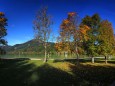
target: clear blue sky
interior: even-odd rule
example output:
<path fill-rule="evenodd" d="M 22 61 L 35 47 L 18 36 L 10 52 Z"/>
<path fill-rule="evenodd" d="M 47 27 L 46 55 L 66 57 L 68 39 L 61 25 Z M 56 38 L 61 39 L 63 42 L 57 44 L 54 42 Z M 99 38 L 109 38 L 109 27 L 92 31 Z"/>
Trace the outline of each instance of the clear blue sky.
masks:
<path fill-rule="evenodd" d="M 37 11 L 42 6 L 47 6 L 48 8 L 49 14 L 52 15 L 54 23 L 53 26 L 53 33 L 56 35 L 58 35 L 58 31 L 61 21 L 67 17 L 67 13 L 69 12 L 73 12 L 74 11 L 78 13 L 80 18 L 82 18 L 87 15 L 93 15 L 94 13 L 98 13 L 101 17 L 102 19 L 106 19 L 110 21 L 112 24 L 114 29 L 115 27 L 115 0 L 0 0 L 0 11 L 5 13 L 7 18 L 8 18 L 8 22 L 7 31 L 8 35 L 5 38 L 8 42 L 9 45 L 11 45 L 23 43 L 27 41 L 32 39 L 34 37 L 33 28 L 33 21 Z"/>

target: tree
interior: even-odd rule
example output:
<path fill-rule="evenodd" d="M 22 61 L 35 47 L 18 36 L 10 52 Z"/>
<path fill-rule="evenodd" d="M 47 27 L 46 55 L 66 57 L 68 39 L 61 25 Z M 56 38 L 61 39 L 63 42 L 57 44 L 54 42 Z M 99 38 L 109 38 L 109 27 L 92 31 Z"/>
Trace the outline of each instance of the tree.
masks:
<path fill-rule="evenodd" d="M 7 29 L 6 30 L 7 22 L 7 18 L 6 20 L 5 16 L 3 12 L 0 12 L 0 46 L 5 45 L 8 43 L 4 40 L 4 36 L 8 35 L 7 34 L 7 31 L 6 33 Z M 0 52 L 1 52 L 4 50 L 0 48 Z M 3 53 L 0 53 L 1 54 Z"/>
<path fill-rule="evenodd" d="M 89 39 L 88 33 L 90 29 L 87 25 L 80 25 L 79 28 L 78 32 L 79 30 L 79 38 L 78 36 L 79 40 L 79 46 L 81 47 L 82 53 L 83 54 L 85 54 L 85 47 L 83 46 L 86 46 L 87 42 L 90 38 Z"/>
<path fill-rule="evenodd" d="M 44 62 L 48 61 L 47 60 L 47 47 L 51 32 L 51 25 L 53 24 L 51 20 L 51 16 L 48 14 L 47 9 L 48 8 L 45 7 L 41 8 L 38 12 L 34 21 L 34 26 L 35 34 L 35 38 L 42 42 L 43 42 L 44 48 L 44 53 L 45 55 Z"/>
<path fill-rule="evenodd" d="M 63 20 L 61 25 L 60 26 L 60 35 L 61 41 L 63 45 L 63 51 L 64 51 L 69 53 L 70 51 L 72 54 L 73 49 L 75 52 L 74 42 L 75 44 L 74 40 L 76 33 L 75 35 L 77 28 L 77 22 L 78 24 L 77 20 L 77 16 L 76 12 L 69 12 L 68 15 L 67 19 Z"/>
<path fill-rule="evenodd" d="M 92 17 L 88 16 L 87 16 L 82 19 L 82 23 L 80 24 L 85 25 L 86 25 L 91 29 L 88 31 L 88 35 L 89 39 L 84 43 L 84 49 L 86 50 L 87 54 L 91 56 L 92 58 L 92 63 L 94 63 L 93 58 L 94 60 L 94 56 L 98 54 L 97 52 L 97 48 L 98 44 L 97 46 L 98 42 L 98 31 L 99 25 L 101 21 L 101 19 L 99 15 L 98 14 L 94 14 Z"/>
<path fill-rule="evenodd" d="M 105 57 L 105 63 L 107 63 L 107 59 L 108 55 L 112 55 L 115 49 L 114 50 L 115 46 L 114 48 L 115 44 L 115 42 L 113 30 L 112 24 L 107 20 L 105 20 L 101 22 L 99 26 L 99 36 L 98 37 L 99 41 L 99 45 L 98 50 L 99 54 L 106 56 Z"/>

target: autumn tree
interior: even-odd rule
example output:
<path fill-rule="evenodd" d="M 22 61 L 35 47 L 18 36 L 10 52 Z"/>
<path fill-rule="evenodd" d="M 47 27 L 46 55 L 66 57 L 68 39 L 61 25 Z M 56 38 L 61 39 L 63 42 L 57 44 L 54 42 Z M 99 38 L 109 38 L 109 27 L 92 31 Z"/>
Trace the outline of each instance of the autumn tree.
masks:
<path fill-rule="evenodd" d="M 34 28 L 35 34 L 35 38 L 42 42 L 43 42 L 44 48 L 44 53 L 45 55 L 44 62 L 48 61 L 47 60 L 47 47 L 51 32 L 51 28 L 52 22 L 51 17 L 48 13 L 47 11 L 48 11 L 46 7 L 42 7 L 44 8 L 41 8 L 38 12 L 34 21 Z"/>
<path fill-rule="evenodd" d="M 104 55 L 105 59 L 105 63 L 107 63 L 107 59 L 108 55 L 112 55 L 115 49 L 114 50 L 115 46 L 115 42 L 113 30 L 112 24 L 107 20 L 105 20 L 101 22 L 99 26 L 99 36 L 98 37 L 99 41 L 99 45 L 98 50 L 99 54 Z"/>
<path fill-rule="evenodd" d="M 6 30 L 7 31 L 6 27 L 7 25 L 7 20 L 3 12 L 0 12 L 0 46 L 5 45 L 8 43 L 4 40 L 4 36 L 8 35 L 7 34 Z M 2 52 L 0 54 L 2 54 L 3 50 L 4 49 L 0 48 L 0 52 Z"/>
<path fill-rule="evenodd" d="M 87 54 L 91 56 L 92 58 L 92 63 L 94 63 L 94 56 L 99 54 L 97 53 L 98 39 L 98 31 L 99 25 L 101 21 L 100 16 L 97 14 L 92 15 L 94 16 L 87 16 L 83 18 L 81 23 L 82 25 L 86 25 L 91 29 L 88 31 L 88 35 L 89 39 L 87 41 L 86 43 L 85 41 L 84 48 L 86 50 Z"/>
<path fill-rule="evenodd" d="M 66 19 L 62 21 L 62 24 L 60 25 L 60 36 L 62 40 L 61 41 L 63 42 L 64 47 L 63 47 L 63 51 L 69 52 L 68 53 L 71 52 L 72 53 L 73 50 L 75 50 L 75 47 L 73 47 L 74 45 L 73 45 L 73 41 L 74 41 L 74 34 L 76 32 L 76 28 L 77 28 L 77 14 L 75 12 L 69 12 L 68 15 L 67 19 Z M 74 48 L 74 49 L 73 49 Z"/>
<path fill-rule="evenodd" d="M 88 32 L 90 29 L 87 25 L 80 25 L 79 32 L 79 37 L 81 42 L 87 41 L 89 39 Z"/>
<path fill-rule="evenodd" d="M 86 42 L 90 39 L 88 33 L 90 31 L 90 27 L 86 26 L 88 25 L 82 25 L 82 23 L 79 27 L 78 34 L 79 32 L 78 36 L 80 49 L 79 50 L 81 49 L 81 54 L 85 54 L 85 47 L 84 46 L 88 43 Z"/>

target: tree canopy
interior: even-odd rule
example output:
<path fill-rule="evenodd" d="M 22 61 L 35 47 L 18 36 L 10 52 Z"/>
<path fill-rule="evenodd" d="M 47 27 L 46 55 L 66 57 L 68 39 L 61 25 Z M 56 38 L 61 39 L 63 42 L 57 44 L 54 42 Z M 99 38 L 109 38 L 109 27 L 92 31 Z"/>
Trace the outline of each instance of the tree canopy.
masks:
<path fill-rule="evenodd" d="M 8 35 L 7 34 L 6 30 L 7 31 L 6 27 L 7 25 L 7 20 L 4 13 L 2 12 L 0 12 L 0 46 L 2 46 L 7 44 L 6 39 L 5 41 L 4 36 Z M 3 54 L 5 51 L 0 47 L 0 54 Z"/>
<path fill-rule="evenodd" d="M 7 23 L 7 18 L 6 20 L 5 16 L 3 12 L 0 12 L 0 44 L 5 45 L 6 43 L 7 42 L 3 39 L 5 35 L 6 37 L 7 33 L 6 31 L 8 30 L 6 29 Z"/>

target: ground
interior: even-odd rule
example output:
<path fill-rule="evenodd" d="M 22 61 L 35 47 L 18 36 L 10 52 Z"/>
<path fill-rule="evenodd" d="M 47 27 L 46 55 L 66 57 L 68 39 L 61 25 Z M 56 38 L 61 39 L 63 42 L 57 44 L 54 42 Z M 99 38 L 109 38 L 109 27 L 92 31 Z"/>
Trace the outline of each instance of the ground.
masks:
<path fill-rule="evenodd" d="M 99 61 L 93 64 L 87 61 L 83 61 L 78 64 L 77 65 L 76 60 L 72 61 L 48 61 L 47 63 L 43 63 L 43 61 L 33 60 L 28 60 L 24 59 L 26 60 L 1 60 L 0 63 L 0 86 L 110 86 L 115 80 L 115 61 L 109 61 L 108 64 L 105 64 L 104 61 Z"/>

